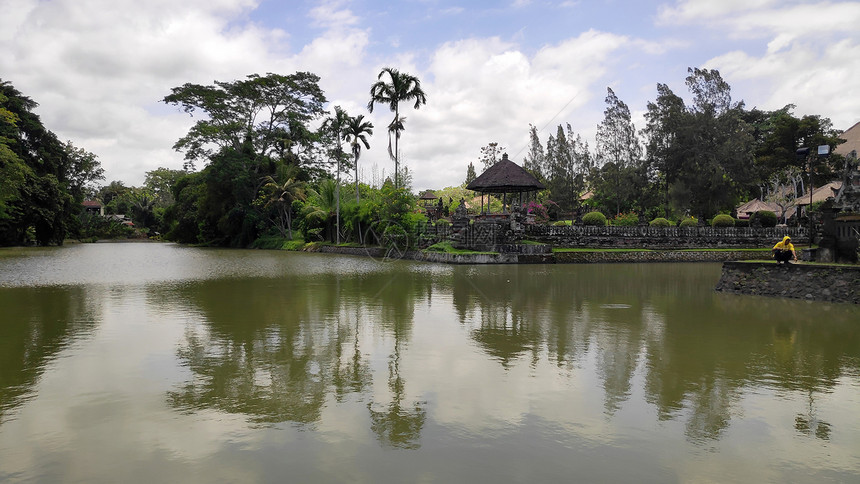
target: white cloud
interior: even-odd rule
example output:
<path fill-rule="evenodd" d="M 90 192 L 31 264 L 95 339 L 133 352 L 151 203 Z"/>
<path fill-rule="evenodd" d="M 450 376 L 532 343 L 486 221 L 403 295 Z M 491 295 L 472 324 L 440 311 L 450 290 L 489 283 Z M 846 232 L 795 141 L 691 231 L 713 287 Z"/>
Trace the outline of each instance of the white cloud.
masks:
<path fill-rule="evenodd" d="M 860 69 L 857 53 L 860 49 L 857 21 L 860 17 L 860 2 L 780 2 L 762 0 L 711 2 L 704 0 L 679 1 L 675 7 L 663 7 L 657 20 L 663 24 L 698 24 L 735 39 L 768 38 L 764 54 L 754 55 L 750 49 L 730 51 L 712 58 L 706 62 L 706 66 L 719 69 L 721 73 L 733 86 L 736 96 L 752 99 L 754 104 L 763 109 L 775 109 L 790 103 L 798 105 L 798 114 L 821 114 L 831 118 L 837 128 L 852 126 L 860 115 L 856 84 L 851 80 Z"/>

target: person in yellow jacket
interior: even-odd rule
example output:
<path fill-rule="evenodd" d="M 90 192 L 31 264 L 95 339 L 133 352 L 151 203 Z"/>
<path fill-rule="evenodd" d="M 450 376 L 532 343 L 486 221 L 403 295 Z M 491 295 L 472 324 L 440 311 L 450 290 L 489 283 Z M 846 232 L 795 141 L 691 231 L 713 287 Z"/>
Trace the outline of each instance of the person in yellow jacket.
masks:
<path fill-rule="evenodd" d="M 790 258 L 791 259 L 796 262 L 797 260 L 796 252 L 789 236 L 785 236 L 782 241 L 777 243 L 772 249 L 772 252 L 778 264 L 781 263 L 789 263 Z"/>

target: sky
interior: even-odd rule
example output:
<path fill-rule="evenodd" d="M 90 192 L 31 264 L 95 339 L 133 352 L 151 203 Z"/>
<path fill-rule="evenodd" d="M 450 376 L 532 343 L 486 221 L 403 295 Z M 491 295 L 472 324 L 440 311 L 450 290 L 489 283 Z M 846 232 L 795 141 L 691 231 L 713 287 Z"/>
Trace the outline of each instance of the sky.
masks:
<path fill-rule="evenodd" d="M 661 82 L 689 101 L 684 81 L 689 67 L 717 69 L 731 86 L 733 101 L 744 101 L 746 107 L 773 110 L 793 103 L 795 115 L 817 114 L 830 119 L 836 129 L 846 130 L 860 119 L 860 2 L 775 0 L 545 0 L 472 1 L 422 0 L 389 1 L 363 0 L 0 0 L 0 78 L 40 104 L 35 111 L 49 130 L 98 156 L 108 182 L 119 180 L 132 187 L 142 184 L 147 171 L 160 167 L 181 169 L 184 157 L 171 147 L 197 120 L 160 101 L 176 86 L 239 80 L 250 74 L 312 72 L 320 76 L 329 111 L 338 104 L 351 115 L 365 114 L 377 128 L 360 160 L 360 178 L 367 183 L 392 173 L 395 165 L 388 157 L 386 127 L 394 115 L 383 105 L 368 114 L 369 89 L 383 67 L 389 66 L 419 77 L 428 102 L 417 110 L 405 104 L 406 129 L 400 140 L 402 159 L 412 173 L 414 191 L 462 184 L 470 161 L 480 173 L 480 148 L 495 141 L 519 164 L 527 150 L 529 124 L 538 128 L 543 144 L 560 124 L 568 124 L 593 147 L 596 128 L 602 119 L 608 86 L 630 108 L 636 129 L 644 127 L 643 114 L 656 96 L 656 85 Z"/>

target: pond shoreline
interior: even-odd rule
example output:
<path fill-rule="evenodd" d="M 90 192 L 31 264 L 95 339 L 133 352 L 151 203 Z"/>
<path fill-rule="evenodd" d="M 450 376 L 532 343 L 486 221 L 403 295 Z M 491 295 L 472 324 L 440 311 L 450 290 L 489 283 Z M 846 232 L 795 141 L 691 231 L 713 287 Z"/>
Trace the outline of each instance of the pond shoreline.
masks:
<path fill-rule="evenodd" d="M 723 263 L 722 274 L 715 291 L 728 293 L 799 299 L 815 301 L 860 304 L 860 266 L 846 266 L 803 264 L 778 264 L 771 262 L 740 262 L 732 261 Z"/>

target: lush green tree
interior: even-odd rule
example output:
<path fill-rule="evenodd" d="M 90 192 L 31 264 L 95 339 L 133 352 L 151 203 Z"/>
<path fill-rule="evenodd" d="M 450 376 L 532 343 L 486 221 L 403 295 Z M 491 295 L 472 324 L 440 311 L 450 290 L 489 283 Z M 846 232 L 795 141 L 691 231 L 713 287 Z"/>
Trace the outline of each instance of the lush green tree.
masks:
<path fill-rule="evenodd" d="M 15 152 L 10 146 L 15 143 L 15 138 L 19 135 L 17 124 L 19 117 L 4 106 L 9 99 L 0 91 L 0 180 L 3 180 L 0 184 L 0 223 L 13 217 L 8 212 L 8 204 L 20 197 L 22 188 L 25 181 L 32 173 L 31 169 Z"/>
<path fill-rule="evenodd" d="M 649 169 L 649 179 L 662 187 L 664 214 L 668 218 L 670 207 L 670 189 L 677 181 L 683 168 L 684 157 L 682 147 L 675 141 L 682 139 L 684 135 L 681 131 L 685 128 L 686 108 L 682 99 L 674 94 L 666 84 L 657 84 L 658 95 L 656 101 L 647 103 L 647 111 L 645 115 L 646 126 L 643 132 L 646 139 L 646 159 Z"/>
<path fill-rule="evenodd" d="M 838 144 L 843 143 L 838 131 L 833 128 L 830 120 L 816 115 L 806 115 L 799 118 L 792 113 L 795 106 L 790 104 L 774 111 L 763 111 L 756 109 L 742 113 L 743 119 L 751 126 L 754 139 L 755 175 L 750 181 L 750 190 L 755 186 L 770 185 L 775 177 L 779 179 L 788 169 L 808 174 L 811 167 L 815 185 L 820 185 L 833 179 L 842 167 L 843 160 L 840 156 L 801 158 L 796 157 L 796 149 L 808 146 L 814 154 L 818 145 L 829 145 L 832 152 Z"/>
<path fill-rule="evenodd" d="M 622 205 L 628 205 L 632 194 L 629 177 L 630 170 L 640 164 L 642 153 L 641 146 L 632 121 L 630 111 L 627 105 L 617 97 L 611 88 L 607 88 L 606 107 L 603 121 L 598 125 L 596 140 L 597 157 L 600 163 L 605 166 L 610 164 L 615 166 L 598 172 L 602 176 L 611 176 L 603 184 L 608 186 L 614 192 L 611 196 L 615 201 L 615 214 L 621 213 Z"/>
<path fill-rule="evenodd" d="M 264 76 L 253 74 L 242 80 L 229 82 L 217 81 L 212 85 L 187 84 L 171 89 L 172 93 L 163 99 L 165 103 L 178 106 L 191 115 L 198 111 L 203 114 L 184 137 L 180 138 L 174 146 L 177 151 L 185 152 L 185 158 L 192 166 L 195 161 L 210 162 L 213 157 L 229 148 L 235 152 L 250 151 L 250 156 L 245 162 L 246 168 L 256 174 L 260 173 L 268 157 L 284 158 L 287 151 L 298 156 L 302 146 L 313 141 L 313 137 L 307 127 L 307 123 L 321 116 L 326 99 L 318 84 L 319 77 L 306 71 L 288 75 L 268 74 Z"/>
<path fill-rule="evenodd" d="M 421 87 L 420 80 L 416 77 L 407 73 L 402 73 L 397 68 L 385 67 L 380 72 L 375 83 L 371 86 L 370 93 L 371 98 L 367 106 L 371 114 L 375 104 L 387 105 L 391 111 L 395 113 L 393 120 L 388 126 L 389 134 L 389 155 L 395 162 L 395 187 L 399 187 L 399 164 L 400 160 L 399 143 L 400 134 L 404 129 L 405 118 L 400 117 L 399 106 L 401 102 L 414 102 L 413 109 L 419 109 L 421 105 L 426 104 L 426 95 Z M 391 148 L 391 139 L 394 135 L 394 149 Z M 383 77 L 388 77 L 389 81 L 384 81 Z"/>
<path fill-rule="evenodd" d="M 358 167 L 358 161 L 360 157 L 362 143 L 366 149 L 371 149 L 367 137 L 372 136 L 374 125 L 368 121 L 365 121 L 363 115 L 359 115 L 349 118 L 347 125 L 343 129 L 341 134 L 344 140 L 350 143 L 353 158 L 355 173 L 355 183 L 356 203 L 360 203 L 360 197 Z"/>
<path fill-rule="evenodd" d="M 658 99 L 656 103 L 649 103 L 645 133 L 647 138 L 648 160 L 652 175 L 657 175 L 664 185 L 665 198 L 680 211 L 690 211 L 705 220 L 721 210 L 730 210 L 749 190 L 749 181 L 755 179 L 753 172 L 753 139 L 751 127 L 744 120 L 743 103 L 732 103 L 730 89 L 717 70 L 688 69 L 687 85 L 693 95 L 693 103 L 687 107 L 664 85 L 658 85 Z"/>
<path fill-rule="evenodd" d="M 33 111 L 39 104 L 24 95 L 7 82 L 0 80 L 0 166 L 0 172 L 3 176 L 3 186 L 0 190 L 0 244 L 19 245 L 29 242 L 32 236 L 39 245 L 61 244 L 66 236 L 75 233 L 80 226 L 78 217 L 84 197 L 92 188 L 92 182 L 103 177 L 96 155 L 74 147 L 71 143 L 62 144 L 53 132 L 47 129 Z"/>
<path fill-rule="evenodd" d="M 286 166 L 298 167 L 293 177 L 296 181 L 306 181 L 312 176 L 324 176 L 327 150 L 322 135 L 333 141 L 340 139 L 339 130 L 311 130 L 308 125 L 323 114 L 324 95 L 318 84 L 319 78 L 314 74 L 299 72 L 288 76 L 274 74 L 252 75 L 243 80 L 231 82 L 217 82 L 208 86 L 189 84 L 172 89 L 172 94 L 164 98 L 165 103 L 176 105 L 190 113 L 200 112 L 204 115 L 173 148 L 185 152 L 187 162 L 201 160 L 208 164 L 197 178 L 179 178 L 173 191 L 177 203 L 164 213 L 170 228 L 168 236 L 186 242 L 242 247 L 248 246 L 261 234 L 266 232 L 273 219 L 266 204 L 258 202 L 260 195 L 272 195 L 275 190 L 270 184 L 282 186 L 290 179 L 283 179 L 278 173 Z"/>
<path fill-rule="evenodd" d="M 549 190 L 549 195 L 564 211 L 570 211 L 577 207 L 579 196 L 586 186 L 586 178 L 591 166 L 591 156 L 587 145 L 580 135 L 574 133 L 571 127 L 568 123 L 565 128 L 559 124 L 555 136 L 549 135 L 546 147 L 544 172 L 546 176 L 544 181 Z"/>

